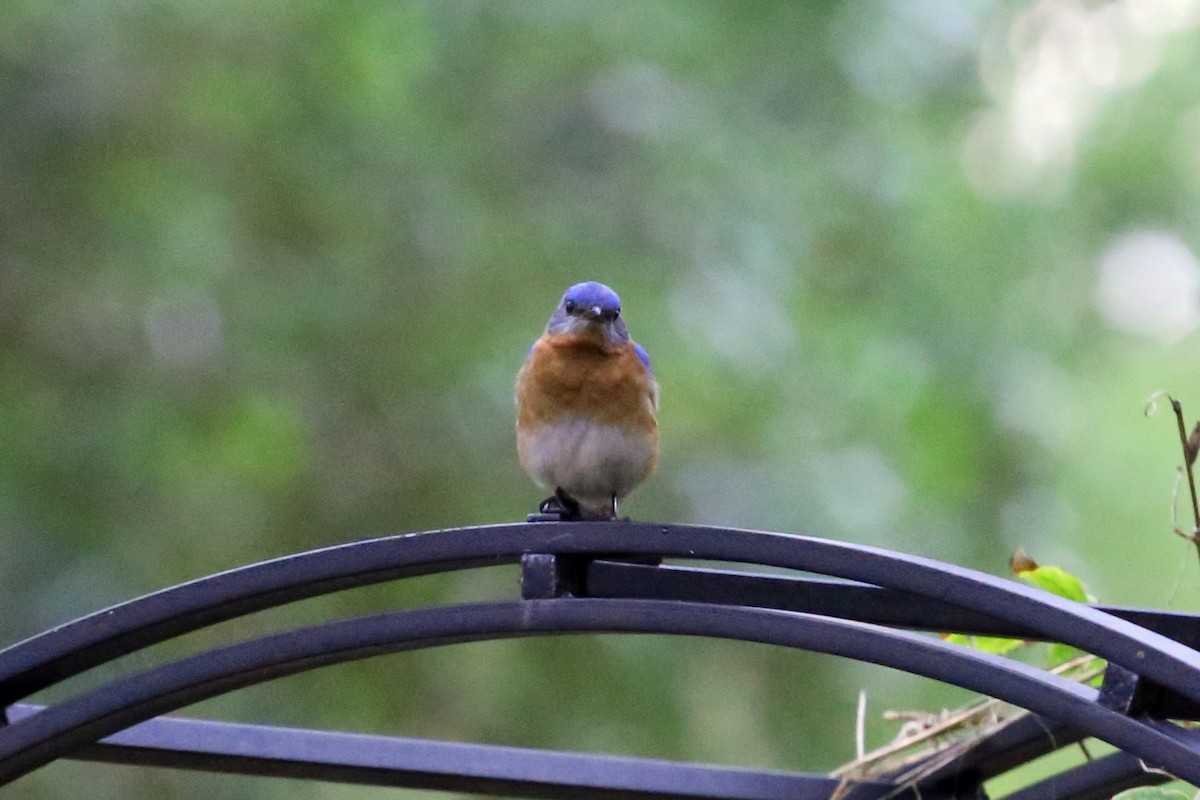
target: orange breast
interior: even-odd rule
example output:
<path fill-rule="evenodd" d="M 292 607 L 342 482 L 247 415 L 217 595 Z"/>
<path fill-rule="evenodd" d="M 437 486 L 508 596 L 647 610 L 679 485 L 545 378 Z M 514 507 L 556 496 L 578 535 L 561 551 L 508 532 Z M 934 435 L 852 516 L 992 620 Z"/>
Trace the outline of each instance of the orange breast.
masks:
<path fill-rule="evenodd" d="M 634 430 L 657 430 L 654 412 L 656 386 L 630 343 L 614 346 L 583 334 L 569 334 L 538 340 L 519 375 L 517 385 L 518 421 L 519 426 L 549 424 L 575 415 L 609 424 L 626 426 Z"/>

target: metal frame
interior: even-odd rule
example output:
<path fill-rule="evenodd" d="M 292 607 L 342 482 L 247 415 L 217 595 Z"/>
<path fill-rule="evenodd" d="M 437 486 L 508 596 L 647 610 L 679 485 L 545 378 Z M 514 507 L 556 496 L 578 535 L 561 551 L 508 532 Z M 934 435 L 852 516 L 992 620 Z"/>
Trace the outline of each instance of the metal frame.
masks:
<path fill-rule="evenodd" d="M 250 565 L 161 591 L 76 620 L 0 651 L 0 786 L 62 757 L 198 769 L 545 798 L 826 798 L 836 791 L 861 800 L 917 792 L 924 797 L 979 797 L 983 780 L 1073 741 L 1092 736 L 1115 744 L 1122 752 L 1021 791 L 1021 800 L 1095 798 L 1114 787 L 1160 782 L 1166 777 L 1143 769 L 1143 762 L 1200 785 L 1200 736 L 1166 719 L 1200 720 L 1200 619 L 1187 614 L 1084 606 L 1008 580 L 914 556 L 817 538 L 711 527 L 622 523 L 537 522 L 446 530 L 354 542 Z M 465 641 L 571 633 L 649 633 L 720 637 L 822 652 L 895 667 L 996 697 L 1035 712 L 913 784 L 885 780 L 842 786 L 828 777 L 630 759 L 255 726 L 160 716 L 205 698 L 284 675 L 358 658 Z M 330 592 L 425 574 L 521 562 L 522 597 L 507 601 L 422 608 L 328 622 L 220 647 L 112 681 L 47 707 L 17 702 L 84 671 L 176 636 L 249 613 Z M 915 631 L 966 632 L 1065 642 L 1110 661 L 1109 671 L 1099 691 L 1015 661 L 960 647 Z M 660 564 L 666 558 L 785 568 L 827 576 L 818 578 Z"/>

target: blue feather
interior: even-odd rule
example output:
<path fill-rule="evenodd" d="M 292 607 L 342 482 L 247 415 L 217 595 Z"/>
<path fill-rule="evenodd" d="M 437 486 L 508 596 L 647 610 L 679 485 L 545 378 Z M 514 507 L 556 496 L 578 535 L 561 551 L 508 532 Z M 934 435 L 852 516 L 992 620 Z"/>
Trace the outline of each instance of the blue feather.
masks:
<path fill-rule="evenodd" d="M 635 343 L 634 346 L 635 353 L 641 362 L 645 365 L 652 377 L 654 372 L 649 355 L 641 346 Z"/>

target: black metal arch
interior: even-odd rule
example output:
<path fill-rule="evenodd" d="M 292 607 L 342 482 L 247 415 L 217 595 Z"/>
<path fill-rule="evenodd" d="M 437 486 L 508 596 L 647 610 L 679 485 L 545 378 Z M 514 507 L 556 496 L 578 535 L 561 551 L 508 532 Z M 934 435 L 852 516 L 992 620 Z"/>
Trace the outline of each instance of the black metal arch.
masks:
<path fill-rule="evenodd" d="M 19 718 L 0 730 L 0 785 L 58 757 L 86 751 L 96 742 L 173 709 L 246 685 L 335 662 L 382 653 L 490 638 L 576 632 L 634 632 L 714 636 L 795 647 L 870 661 L 963 686 L 1035 711 L 1065 734 L 1057 737 L 1033 731 L 1007 745 L 1007 753 L 1040 753 L 1082 736 L 1095 736 L 1200 786 L 1200 746 L 1195 735 L 1146 713 L 1190 711 L 1200 700 L 1200 654 L 1180 642 L 1105 611 L 1066 601 L 1020 584 L 918 557 L 815 538 L 717 528 L 613 523 L 536 523 L 460 529 L 356 542 L 251 565 L 155 593 L 72 622 L 0 651 L 0 708 L 91 667 L 182 633 L 254 611 L 340 589 L 433 572 L 526 561 L 526 596 L 588 595 L 412 610 L 328 623 L 228 646 L 124 678 L 43 710 L 21 707 Z M 1125 669 L 1099 692 L 1024 665 L 872 622 L 918 628 L 1017 633 L 1074 644 Z M 626 563 L 627 556 L 684 558 L 783 567 L 859 581 L 855 584 Z M 1194 644 L 1200 627 L 1193 618 L 1113 609 Z M 758 797 L 746 783 L 738 796 Z M 677 796 L 700 797 L 699 788 Z"/>
<path fill-rule="evenodd" d="M 1102 738 L 1156 765 L 1200 784 L 1200 761 L 1183 734 L 1170 726 L 1148 727 L 1097 703 L 1097 691 L 1017 662 L 951 645 L 936 639 L 870 625 L 792 612 L 664 601 L 575 599 L 565 602 L 549 600 L 433 608 L 346 620 L 275 635 L 206 653 L 110 684 L 48 710 L 15 727 L 10 738 L 0 742 L 0 783 L 78 747 L 160 714 L 244 686 L 317 667 L 378 654 L 494 638 L 572 632 L 633 632 L 709 636 L 781 645 L 854 658 L 956 683 L 967 688 L 1017 703 Z"/>
<path fill-rule="evenodd" d="M 802 570 L 901 590 L 1018 624 L 1044 638 L 1075 646 L 1170 687 L 1200 703 L 1200 653 L 1166 637 L 1107 614 L 1030 587 L 965 568 L 867 546 L 801 536 L 696 526 L 595 523 L 528 523 L 467 528 L 381 538 L 310 551 L 217 574 L 115 606 L 21 642 L 0 653 L 0 704 L 12 702 L 114 657 L 223 620 L 332 591 L 423 574 L 515 562 L 526 552 L 582 555 L 629 554 L 743 563 Z"/>

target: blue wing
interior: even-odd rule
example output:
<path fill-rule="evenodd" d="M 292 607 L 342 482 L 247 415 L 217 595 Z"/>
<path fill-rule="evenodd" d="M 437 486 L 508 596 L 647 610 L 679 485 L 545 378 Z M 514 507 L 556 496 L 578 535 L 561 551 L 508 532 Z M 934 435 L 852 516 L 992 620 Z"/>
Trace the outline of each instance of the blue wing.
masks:
<path fill-rule="evenodd" d="M 634 347 L 635 353 L 640 361 L 645 365 L 652 377 L 654 372 L 649 355 L 640 345 L 634 343 Z"/>

